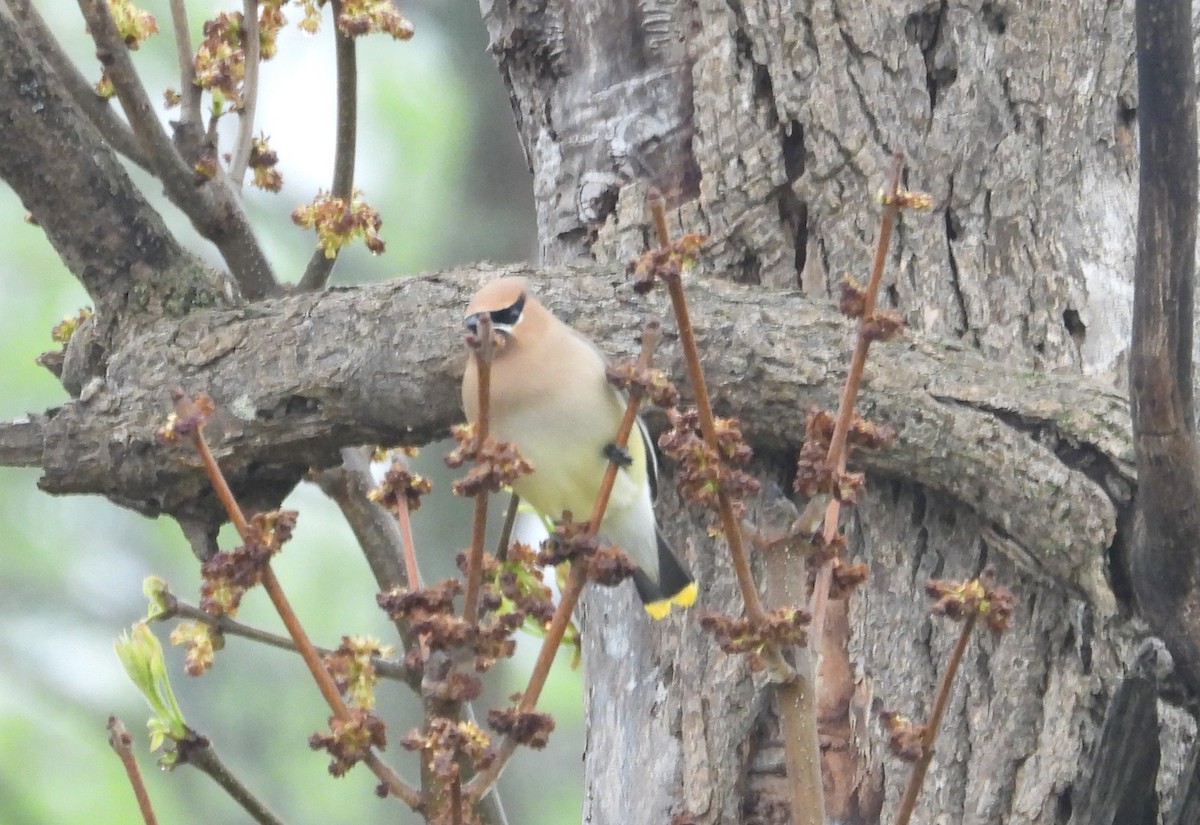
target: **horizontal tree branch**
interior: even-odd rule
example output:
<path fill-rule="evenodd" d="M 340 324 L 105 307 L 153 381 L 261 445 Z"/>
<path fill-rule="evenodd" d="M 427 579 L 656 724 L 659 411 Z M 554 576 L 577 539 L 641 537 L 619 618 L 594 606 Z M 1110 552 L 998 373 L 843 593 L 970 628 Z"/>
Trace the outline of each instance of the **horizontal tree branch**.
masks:
<path fill-rule="evenodd" d="M 242 308 L 195 311 L 181 321 L 162 320 L 110 354 L 105 383 L 83 401 L 71 402 L 37 420 L 44 433 L 41 487 L 52 493 L 99 493 L 139 511 L 213 520 L 218 509 L 189 450 L 156 444 L 154 433 L 169 412 L 168 387 L 211 393 L 219 410 L 205 431 L 238 493 L 271 506 L 311 467 L 334 466 L 342 447 L 363 443 L 427 443 L 460 419 L 459 381 L 465 360 L 460 321 L 468 297 L 483 280 L 502 273 L 528 275 L 549 307 L 615 354 L 631 355 L 645 314 L 667 317 L 664 294 L 637 299 L 622 270 L 611 267 L 497 270 L 481 267 L 264 301 Z M 958 345 L 914 336 L 878 348 L 866 373 L 860 411 L 898 428 L 898 443 L 887 452 L 855 456 L 867 470 L 905 478 L 953 496 L 983 516 L 1000 545 L 1033 569 L 1088 595 L 1104 613 L 1115 606 L 1105 576 L 1105 556 L 1116 535 L 1117 516 L 1134 489 L 1128 406 L 1122 397 L 1081 377 L 1032 374 L 993 363 Z M 759 453 L 791 462 L 803 434 L 806 412 L 812 405 L 834 406 L 854 328 L 831 307 L 814 304 L 798 294 L 755 291 L 695 276 L 687 284 L 696 328 L 718 413 L 740 415 L 746 435 Z M 678 346 L 669 329 L 660 361 L 677 379 L 684 374 Z"/>
<path fill-rule="evenodd" d="M 295 642 L 289 637 L 270 632 L 238 621 L 225 614 L 216 615 L 176 599 L 172 596 L 167 611 L 153 618 L 159 621 L 168 621 L 178 618 L 202 622 L 228 636 L 237 636 L 271 647 L 296 652 Z M 396 662 L 379 655 L 371 656 L 371 664 L 382 678 L 406 683 L 415 690 L 419 690 L 419 679 L 401 662 Z M 336 651 L 329 648 L 317 646 L 317 650 L 323 658 L 333 656 Z"/>
<path fill-rule="evenodd" d="M 40 467 L 45 440 L 44 419 L 34 416 L 0 423 L 0 466 L 21 467 Z"/>

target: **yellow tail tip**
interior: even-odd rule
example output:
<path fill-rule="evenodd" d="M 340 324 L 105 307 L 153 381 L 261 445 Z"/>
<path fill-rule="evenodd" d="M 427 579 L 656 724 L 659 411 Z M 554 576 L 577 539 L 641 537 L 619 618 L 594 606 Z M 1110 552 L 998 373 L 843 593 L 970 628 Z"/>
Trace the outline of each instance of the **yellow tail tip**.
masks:
<path fill-rule="evenodd" d="M 668 616 L 673 605 L 684 607 L 690 606 L 696 601 L 698 590 L 696 583 L 692 582 L 680 591 L 669 598 L 647 603 L 643 606 L 653 620 L 660 620 Z"/>

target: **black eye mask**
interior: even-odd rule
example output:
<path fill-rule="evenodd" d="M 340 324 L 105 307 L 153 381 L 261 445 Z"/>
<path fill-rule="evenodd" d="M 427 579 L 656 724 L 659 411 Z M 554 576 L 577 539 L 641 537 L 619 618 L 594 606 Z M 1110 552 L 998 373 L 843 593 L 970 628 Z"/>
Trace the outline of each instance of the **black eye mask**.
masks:
<path fill-rule="evenodd" d="M 500 310 L 492 311 L 490 315 L 494 325 L 499 328 L 510 330 L 520 320 L 526 300 L 526 298 L 523 292 L 520 297 L 510 306 Z"/>

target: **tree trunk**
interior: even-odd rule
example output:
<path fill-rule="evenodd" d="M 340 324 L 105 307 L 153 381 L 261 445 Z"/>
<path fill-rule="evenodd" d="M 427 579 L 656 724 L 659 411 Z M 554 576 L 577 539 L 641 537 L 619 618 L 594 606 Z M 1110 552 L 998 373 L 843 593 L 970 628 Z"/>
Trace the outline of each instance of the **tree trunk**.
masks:
<path fill-rule="evenodd" d="M 651 185 L 667 193 L 672 232 L 701 231 L 710 237 L 695 275 L 827 296 L 845 272 L 864 277 L 876 233 L 878 192 L 891 151 L 908 153 L 907 185 L 931 192 L 935 209 L 902 217 L 889 254 L 883 302 L 900 310 L 910 327 L 960 341 L 1002 364 L 1035 370 L 1080 371 L 1121 385 L 1127 356 L 1137 194 L 1133 4 L 1067 0 L 1034 3 L 837 0 L 621 0 L 599 4 L 562 0 L 483 0 L 482 9 L 534 176 L 544 262 L 620 261 L 643 250 L 651 236 L 642 206 Z M 1155 783 L 1161 811 L 1189 791 L 1181 779 L 1193 720 L 1168 704 L 1144 715 L 1159 727 L 1139 754 L 1161 745 L 1161 771 L 1115 779 L 1097 756 L 1110 707 L 1122 709 L 1145 691 L 1126 688 L 1139 637 L 1124 566 L 1128 495 L 1114 494 L 1118 527 L 1107 548 L 1083 563 L 1101 570 L 1100 583 L 1085 594 L 1070 591 L 1029 565 L 1030 546 L 997 529 L 993 519 L 910 478 L 874 478 L 867 498 L 847 519 L 852 553 L 868 563 L 872 577 L 829 631 L 849 652 L 825 651 L 823 716 L 828 816 L 844 823 L 889 821 L 908 769 L 885 756 L 876 713 L 883 706 L 922 719 L 957 629 L 929 617 L 922 589 L 928 576 L 969 577 L 990 563 L 1021 597 L 1013 631 L 971 642 L 916 822 L 1055 823 L 1104 821 L 1104 810 L 1146 810 L 1144 793 L 1108 805 L 1089 790 L 1099 783 Z M 788 822 L 777 722 L 760 684 L 737 659 L 721 654 L 695 621 L 702 611 L 741 612 L 725 550 L 668 500 L 670 532 L 702 583 L 700 608 L 656 624 L 648 622 L 625 591 L 592 591 L 585 600 L 588 738 L 585 822 L 664 823 L 679 814 L 699 823 Z M 783 593 L 767 592 L 770 605 L 797 600 L 805 572 L 796 562 L 757 559 Z M 771 460 L 758 469 L 786 489 L 791 469 Z M 1094 464 L 1091 478 L 1112 491 L 1110 470 Z M 1061 439 L 1049 448 L 1067 456 L 1075 447 Z"/>
<path fill-rule="evenodd" d="M 927 576 L 967 577 L 989 562 L 1021 596 L 1013 631 L 972 641 L 916 821 L 1096 824 L 1166 812 L 1185 823 L 1200 796 L 1192 719 L 1162 700 L 1171 663 L 1137 618 L 1125 570 L 1133 483 L 1128 415 L 1112 394 L 1064 373 L 1084 373 L 1120 384 L 1127 350 L 1136 194 L 1132 5 L 1050 0 L 1041 3 L 845 2 L 484 0 L 484 15 L 534 173 L 544 263 L 597 262 L 577 284 L 544 270 L 538 280 L 550 305 L 619 350 L 647 303 L 631 301 L 619 265 L 651 240 L 642 205 L 652 184 L 667 193 L 672 231 L 709 235 L 691 287 L 719 410 L 743 416 L 764 478 L 787 490 L 804 406 L 835 399 L 837 329 L 824 312 L 785 288 L 824 302 L 842 273 L 864 273 L 876 232 L 878 191 L 892 150 L 909 154 L 908 185 L 933 193 L 934 211 L 906 214 L 897 229 L 883 296 L 918 333 L 873 354 L 868 370 L 864 411 L 903 428 L 892 452 L 860 458 L 874 473 L 868 497 L 846 519 L 852 554 L 868 562 L 873 578 L 843 609 L 832 611 L 823 650 L 821 714 L 829 817 L 844 823 L 889 821 L 907 769 L 883 757 L 877 709 L 923 717 L 956 629 L 929 618 L 921 591 Z M 174 380 L 211 390 L 222 412 L 209 433 L 236 486 L 278 499 L 312 465 L 329 464 L 348 443 L 434 437 L 454 418 L 461 349 L 448 333 L 482 271 L 241 304 L 146 211 L 110 154 L 4 7 L 0 53 L 0 136 L 13 146 L 50 131 L 64 163 L 0 163 L 0 169 L 97 302 L 98 318 L 71 341 L 62 370 L 73 400 L 46 414 L 0 425 L 0 463 L 41 466 L 48 491 L 98 493 L 144 512 L 170 512 L 203 534 L 216 526 L 194 464 L 149 444 Z M 789 818 L 777 721 L 762 680 L 698 629 L 701 611 L 741 611 L 724 548 L 668 492 L 661 513 L 701 583 L 701 606 L 652 625 L 626 590 L 588 592 L 584 607 L 589 729 L 585 820 L 598 823 L 784 823 Z M 800 601 L 807 576 L 799 560 L 764 551 L 754 560 L 770 606 Z M 776 491 L 751 508 L 751 524 L 777 524 L 791 505 Z M 76 221 L 58 202 L 88 204 L 96 220 Z M 719 277 L 762 289 L 760 298 L 707 280 Z M 102 278 L 94 253 L 121 264 Z M 677 368 L 678 351 L 667 343 L 662 358 Z"/>

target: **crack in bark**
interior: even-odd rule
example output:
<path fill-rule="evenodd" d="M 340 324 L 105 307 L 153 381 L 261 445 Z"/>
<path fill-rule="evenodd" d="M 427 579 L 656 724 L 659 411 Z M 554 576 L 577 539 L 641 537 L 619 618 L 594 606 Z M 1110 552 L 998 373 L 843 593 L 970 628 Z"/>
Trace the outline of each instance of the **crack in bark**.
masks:
<path fill-rule="evenodd" d="M 946 18 L 948 14 L 948 0 L 940 0 L 939 4 L 928 6 L 921 11 L 909 15 L 905 22 L 905 32 L 911 42 L 918 46 L 924 59 L 926 88 L 930 103 L 930 114 L 927 129 L 931 126 L 940 88 L 953 82 L 957 77 L 957 62 L 953 55 L 939 55 L 938 48 L 942 43 Z"/>
<path fill-rule="evenodd" d="M 975 347 L 979 346 L 979 334 L 974 331 L 970 322 L 970 314 L 968 310 L 966 294 L 961 285 L 960 272 L 953 244 L 959 233 L 953 211 L 954 175 L 949 175 L 947 182 L 947 192 L 945 200 L 944 221 L 944 230 L 947 261 L 950 272 L 950 286 L 962 319 L 962 330 L 959 336 L 967 339 Z"/>

